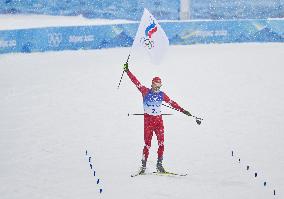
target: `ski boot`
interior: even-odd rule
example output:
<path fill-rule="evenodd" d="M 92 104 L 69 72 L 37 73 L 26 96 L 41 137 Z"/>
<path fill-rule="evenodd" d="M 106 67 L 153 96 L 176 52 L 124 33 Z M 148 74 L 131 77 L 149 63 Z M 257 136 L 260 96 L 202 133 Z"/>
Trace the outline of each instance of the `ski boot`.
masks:
<path fill-rule="evenodd" d="M 141 166 L 139 171 L 139 175 L 144 174 L 146 170 L 146 160 L 142 160 L 142 166 Z"/>
<path fill-rule="evenodd" d="M 166 172 L 162 164 L 163 158 L 158 158 L 156 167 L 157 171 L 157 172 L 162 173 L 166 173 Z"/>

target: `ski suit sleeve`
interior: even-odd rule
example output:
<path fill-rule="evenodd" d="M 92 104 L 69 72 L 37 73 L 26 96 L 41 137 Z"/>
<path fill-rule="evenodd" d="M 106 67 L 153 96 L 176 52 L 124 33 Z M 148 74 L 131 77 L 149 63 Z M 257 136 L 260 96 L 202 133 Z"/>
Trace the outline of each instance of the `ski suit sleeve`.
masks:
<path fill-rule="evenodd" d="M 180 108 L 179 104 L 169 98 L 166 93 L 164 93 L 164 97 L 163 101 L 164 101 L 172 107 L 177 110 L 181 112 L 182 112 L 186 111 L 181 107 Z"/>
<path fill-rule="evenodd" d="M 129 69 L 127 72 L 127 74 L 132 82 L 133 82 L 138 89 L 142 94 L 144 96 L 147 94 L 148 90 L 145 86 L 142 85 L 139 81 L 130 71 Z"/>

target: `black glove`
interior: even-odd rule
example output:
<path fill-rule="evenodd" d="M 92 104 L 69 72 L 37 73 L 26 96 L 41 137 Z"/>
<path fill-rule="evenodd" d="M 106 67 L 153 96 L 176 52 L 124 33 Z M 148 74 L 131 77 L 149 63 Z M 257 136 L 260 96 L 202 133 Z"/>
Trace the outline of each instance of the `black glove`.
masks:
<path fill-rule="evenodd" d="M 183 113 L 187 115 L 188 116 L 192 116 L 190 112 L 185 110 L 184 111 Z"/>
<path fill-rule="evenodd" d="M 126 72 L 129 71 L 128 65 L 127 61 L 123 66 L 123 70 Z"/>
<path fill-rule="evenodd" d="M 201 122 L 200 118 L 196 118 L 196 122 L 199 126 L 201 123 Z"/>

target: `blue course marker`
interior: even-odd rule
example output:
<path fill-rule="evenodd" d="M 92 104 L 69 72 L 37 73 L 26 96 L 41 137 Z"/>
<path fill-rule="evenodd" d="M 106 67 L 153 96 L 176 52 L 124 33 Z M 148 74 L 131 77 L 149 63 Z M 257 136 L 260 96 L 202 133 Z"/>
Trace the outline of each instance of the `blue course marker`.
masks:
<path fill-rule="evenodd" d="M 100 189 L 100 193 L 102 193 L 102 189 Z"/>
<path fill-rule="evenodd" d="M 97 184 L 99 184 L 100 180 L 101 179 L 97 179 Z"/>

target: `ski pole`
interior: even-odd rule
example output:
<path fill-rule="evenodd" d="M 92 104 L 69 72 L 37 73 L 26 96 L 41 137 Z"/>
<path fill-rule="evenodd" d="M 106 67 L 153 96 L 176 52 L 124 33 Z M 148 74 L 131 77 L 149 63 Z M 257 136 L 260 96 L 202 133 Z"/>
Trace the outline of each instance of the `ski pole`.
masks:
<path fill-rule="evenodd" d="M 143 113 L 131 113 L 133 114 L 129 113 L 128 112 L 128 116 L 132 115 L 135 116 L 141 116 L 145 114 Z M 174 114 L 163 113 L 165 114 L 160 114 L 163 115 L 172 115 Z"/>
<path fill-rule="evenodd" d="M 123 76 L 125 71 L 123 70 L 119 83 L 117 89 L 119 89 Z M 126 63 L 128 63 L 129 57 L 130 59 L 130 55 L 129 53 Z"/>
<path fill-rule="evenodd" d="M 200 125 L 202 120 L 204 120 L 202 118 L 194 116 L 195 115 L 191 115 L 191 117 L 195 118 L 197 124 Z M 179 110 L 167 105 L 163 104 L 162 105 L 164 106 L 172 109 L 180 112 L 182 113 L 184 113 Z"/>

